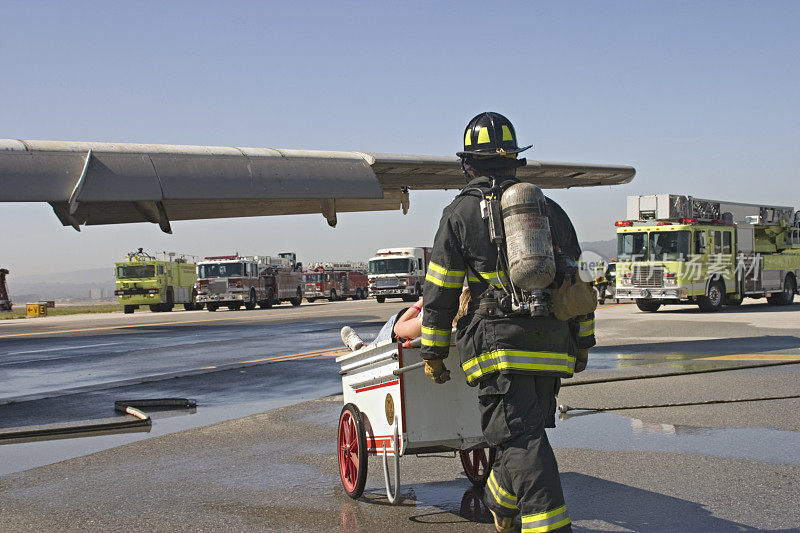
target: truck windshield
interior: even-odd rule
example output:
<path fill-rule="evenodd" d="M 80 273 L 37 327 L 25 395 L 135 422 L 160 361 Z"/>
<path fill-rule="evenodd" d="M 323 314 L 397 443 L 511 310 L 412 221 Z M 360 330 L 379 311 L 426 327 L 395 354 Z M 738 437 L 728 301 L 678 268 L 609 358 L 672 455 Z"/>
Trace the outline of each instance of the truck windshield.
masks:
<path fill-rule="evenodd" d="M 617 255 L 619 261 L 643 261 L 648 260 L 647 237 L 647 233 L 642 232 L 638 233 L 622 233 L 618 234 L 618 240 Z"/>
<path fill-rule="evenodd" d="M 689 231 L 653 231 L 649 233 L 649 247 L 652 260 L 659 261 L 670 261 L 687 260 L 689 255 L 689 244 L 691 240 Z"/>
<path fill-rule="evenodd" d="M 408 259 L 402 258 L 404 259 L 381 259 L 371 260 L 369 263 L 369 274 L 375 275 L 378 274 L 391 274 L 408 273 L 413 270 L 413 265 Z"/>
<path fill-rule="evenodd" d="M 306 282 L 318 283 L 323 281 L 323 274 L 319 273 L 317 274 L 307 274 L 304 276 Z"/>
<path fill-rule="evenodd" d="M 232 263 L 222 263 L 204 264 L 198 265 L 199 278 L 232 277 L 233 276 L 243 276 L 243 264 L 231 262 Z"/>
<path fill-rule="evenodd" d="M 117 279 L 143 278 L 150 278 L 155 277 L 155 265 L 127 265 L 125 266 L 118 266 L 117 271 Z"/>

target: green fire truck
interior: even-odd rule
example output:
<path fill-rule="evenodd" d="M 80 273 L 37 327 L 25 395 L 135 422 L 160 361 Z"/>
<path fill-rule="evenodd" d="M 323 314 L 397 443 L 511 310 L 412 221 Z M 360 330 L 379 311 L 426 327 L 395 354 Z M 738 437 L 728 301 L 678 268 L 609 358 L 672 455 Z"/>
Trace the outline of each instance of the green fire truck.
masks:
<path fill-rule="evenodd" d="M 765 298 L 770 305 L 789 305 L 793 303 L 800 277 L 800 212 L 791 207 L 752 204 L 700 199 L 683 195 L 658 194 L 639 196 L 629 196 L 627 200 L 627 219 L 616 222 L 617 236 L 616 297 L 633 298 L 641 311 L 655 312 L 664 304 L 695 303 L 704 311 L 717 311 L 724 306 L 739 306 L 744 298 Z"/>
<path fill-rule="evenodd" d="M 172 310 L 176 304 L 182 304 L 185 310 L 202 310 L 202 305 L 196 303 L 196 267 L 194 263 L 189 262 L 186 256 L 170 253 L 163 253 L 160 258 L 146 253 L 140 248 L 135 252 L 128 253 L 128 261 L 115 263 L 116 287 L 115 293 L 126 314 L 132 313 L 141 306 L 148 306 L 152 312 L 167 312 Z"/>

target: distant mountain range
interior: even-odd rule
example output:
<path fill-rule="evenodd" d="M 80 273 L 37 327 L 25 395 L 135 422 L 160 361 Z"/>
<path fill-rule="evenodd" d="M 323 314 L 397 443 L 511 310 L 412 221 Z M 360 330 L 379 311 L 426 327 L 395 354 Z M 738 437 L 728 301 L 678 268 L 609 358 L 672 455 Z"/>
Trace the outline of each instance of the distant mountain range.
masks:
<path fill-rule="evenodd" d="M 115 280 L 113 268 L 106 267 L 43 275 L 9 275 L 8 283 L 11 300 L 19 304 L 31 301 L 71 299 L 90 299 L 91 290 L 95 289 L 95 294 L 98 290 L 106 297 L 113 297 L 114 285 Z M 594 252 L 606 259 L 614 257 L 616 253 L 616 239 L 604 241 L 581 242 L 581 250 Z"/>

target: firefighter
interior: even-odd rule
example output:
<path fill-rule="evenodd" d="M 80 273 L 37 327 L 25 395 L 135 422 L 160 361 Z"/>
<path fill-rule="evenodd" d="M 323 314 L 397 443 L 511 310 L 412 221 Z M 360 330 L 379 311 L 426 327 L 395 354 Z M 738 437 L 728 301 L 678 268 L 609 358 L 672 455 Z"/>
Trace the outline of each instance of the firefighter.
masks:
<path fill-rule="evenodd" d="M 589 348 L 594 345 L 594 320 L 591 314 L 579 316 L 562 311 L 544 316 L 510 312 L 493 295 L 510 283 L 499 257 L 502 253 L 490 237 L 483 200 L 492 195 L 492 186 L 516 184 L 516 169 L 526 163 L 516 155 L 531 146 L 519 147 L 512 123 L 499 113 L 487 112 L 472 118 L 464 133 L 464 151 L 458 152 L 468 184 L 444 211 L 435 239 L 424 290 L 425 295 L 422 334 L 422 351 L 426 374 L 439 384 L 450 378 L 443 361 L 449 353 L 451 326 L 466 277 L 472 297 L 467 315 L 457 321 L 456 344 L 469 384 L 477 386 L 482 429 L 486 442 L 498 451 L 485 490 L 485 502 L 494 515 L 497 532 L 512 531 L 515 516 L 521 513 L 522 531 L 571 532 L 556 461 L 544 427 L 555 427 L 556 396 L 562 379 L 584 369 Z M 557 268 L 552 289 L 574 286 L 580 249 L 574 227 L 566 214 L 553 200 L 545 200 Z M 553 302 L 571 298 L 569 289 L 553 296 Z"/>

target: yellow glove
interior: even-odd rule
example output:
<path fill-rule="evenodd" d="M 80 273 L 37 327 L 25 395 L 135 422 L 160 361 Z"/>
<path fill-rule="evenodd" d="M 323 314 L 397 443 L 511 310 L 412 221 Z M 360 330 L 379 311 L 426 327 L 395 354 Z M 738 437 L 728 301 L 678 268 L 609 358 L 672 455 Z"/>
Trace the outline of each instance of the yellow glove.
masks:
<path fill-rule="evenodd" d="M 588 362 L 588 358 L 589 348 L 579 348 L 576 357 L 576 362 L 575 364 L 574 373 L 578 373 L 583 371 L 586 367 Z"/>
<path fill-rule="evenodd" d="M 441 360 L 425 360 L 425 374 L 431 378 L 436 383 L 442 384 L 449 380 L 450 380 L 450 372 L 446 368 Z"/>

